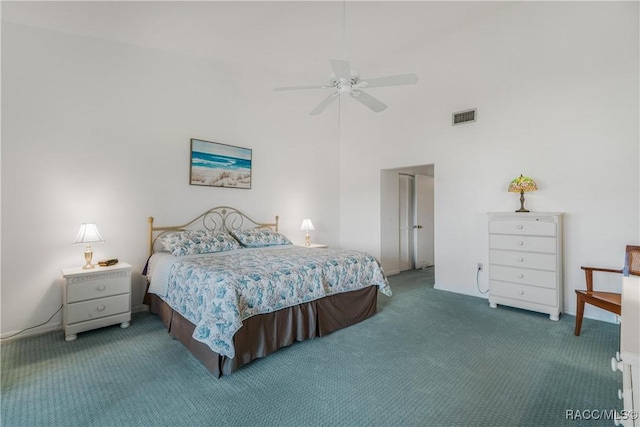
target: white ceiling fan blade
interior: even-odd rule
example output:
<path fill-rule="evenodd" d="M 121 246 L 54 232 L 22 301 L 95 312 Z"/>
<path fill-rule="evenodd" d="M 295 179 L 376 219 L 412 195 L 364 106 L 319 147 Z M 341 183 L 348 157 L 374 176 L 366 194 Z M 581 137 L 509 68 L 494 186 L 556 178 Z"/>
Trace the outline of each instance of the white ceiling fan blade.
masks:
<path fill-rule="evenodd" d="M 317 115 L 323 112 L 338 96 L 339 92 L 335 92 L 333 93 L 327 97 L 310 112 L 310 115 Z"/>
<path fill-rule="evenodd" d="M 331 65 L 336 78 L 338 79 L 342 79 L 351 80 L 351 71 L 350 66 L 348 61 L 342 60 L 330 60 Z"/>
<path fill-rule="evenodd" d="M 351 93 L 351 97 L 369 108 L 375 112 L 380 112 L 386 109 L 388 105 L 386 105 L 377 99 L 365 92 L 361 90 L 353 91 Z"/>
<path fill-rule="evenodd" d="M 389 86 L 410 85 L 417 84 L 418 78 L 416 74 L 410 73 L 412 74 L 406 74 L 389 76 L 377 78 L 367 79 L 363 79 L 358 83 L 358 87 L 367 88 Z"/>
<path fill-rule="evenodd" d="M 321 85 L 323 86 L 317 85 L 311 85 L 307 86 L 300 86 L 280 87 L 274 88 L 274 91 L 280 91 L 297 90 L 318 89 L 330 88 L 334 88 L 333 86 Z"/>

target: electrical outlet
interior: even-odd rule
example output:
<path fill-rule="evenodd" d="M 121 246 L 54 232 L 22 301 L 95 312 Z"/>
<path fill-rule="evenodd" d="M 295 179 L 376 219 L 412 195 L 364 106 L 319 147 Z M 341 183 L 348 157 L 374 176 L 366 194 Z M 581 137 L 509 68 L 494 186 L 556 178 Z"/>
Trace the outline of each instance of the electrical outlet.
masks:
<path fill-rule="evenodd" d="M 481 262 L 477 263 L 477 271 L 483 271 L 483 263 L 479 263 Z"/>

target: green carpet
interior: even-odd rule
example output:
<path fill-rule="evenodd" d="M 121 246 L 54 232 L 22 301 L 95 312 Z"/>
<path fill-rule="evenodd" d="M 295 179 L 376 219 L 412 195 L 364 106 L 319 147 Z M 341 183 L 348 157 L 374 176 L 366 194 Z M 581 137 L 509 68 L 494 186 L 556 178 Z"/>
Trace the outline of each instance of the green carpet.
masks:
<path fill-rule="evenodd" d="M 129 328 L 110 327 L 83 333 L 73 342 L 64 342 L 62 331 L 1 344 L 1 426 L 329 426 L 506 426 L 613 425 L 612 420 L 566 420 L 566 411 L 602 411 L 623 408 L 616 394 L 621 385 L 621 374 L 612 372 L 608 362 L 618 348 L 619 326 L 586 319 L 580 337 L 573 337 L 574 317 L 562 316 L 559 322 L 551 322 L 546 315 L 505 307 L 492 310 L 484 299 L 433 290 L 433 268 L 402 273 L 389 278 L 394 294 L 392 299 L 380 294 L 377 316 L 325 337 L 296 344 L 248 365 L 232 375 L 216 379 L 177 341 L 170 338 L 157 317 L 147 313 L 135 315 Z"/>

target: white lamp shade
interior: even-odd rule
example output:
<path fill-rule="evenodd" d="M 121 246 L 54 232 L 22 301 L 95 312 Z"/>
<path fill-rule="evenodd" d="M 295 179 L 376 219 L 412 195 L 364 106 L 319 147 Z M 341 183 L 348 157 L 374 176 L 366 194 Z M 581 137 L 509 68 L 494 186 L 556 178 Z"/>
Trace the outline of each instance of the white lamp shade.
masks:
<path fill-rule="evenodd" d="M 301 230 L 305 231 L 314 230 L 315 230 L 311 220 L 309 219 L 304 219 L 301 226 Z"/>
<path fill-rule="evenodd" d="M 82 223 L 77 236 L 73 244 L 84 244 L 104 242 L 104 240 L 100 234 L 95 224 L 91 223 Z"/>

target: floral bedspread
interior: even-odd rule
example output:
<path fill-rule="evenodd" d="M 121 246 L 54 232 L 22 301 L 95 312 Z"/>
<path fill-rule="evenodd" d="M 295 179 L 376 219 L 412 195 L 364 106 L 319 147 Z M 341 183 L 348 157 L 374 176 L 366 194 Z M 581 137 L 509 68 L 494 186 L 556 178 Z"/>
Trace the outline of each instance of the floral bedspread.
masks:
<path fill-rule="evenodd" d="M 364 252 L 347 250 L 317 249 L 290 246 L 275 248 L 266 248 L 219 253 L 204 257 L 180 259 L 170 269 L 168 292 L 165 300 L 183 316 L 196 325 L 193 338 L 206 344 L 214 351 L 232 359 L 235 355 L 233 336 L 242 325 L 243 320 L 255 315 L 274 311 L 334 294 L 360 289 L 371 285 L 378 286 L 380 291 L 391 297 L 391 289 L 380 265 L 374 257 Z"/>

